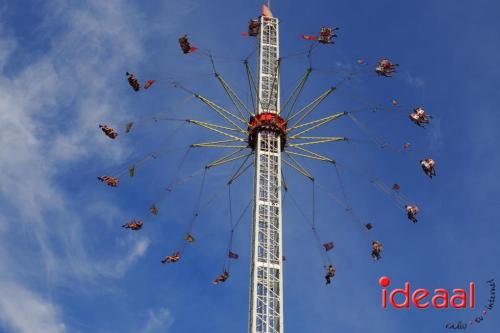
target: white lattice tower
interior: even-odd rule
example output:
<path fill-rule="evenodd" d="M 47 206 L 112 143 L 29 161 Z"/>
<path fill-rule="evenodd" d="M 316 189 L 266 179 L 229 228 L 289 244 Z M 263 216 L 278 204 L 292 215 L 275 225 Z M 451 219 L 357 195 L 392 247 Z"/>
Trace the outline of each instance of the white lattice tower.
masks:
<path fill-rule="evenodd" d="M 249 328 L 250 333 L 263 332 L 276 333 L 283 332 L 282 241 L 281 176 L 281 154 L 283 141 L 278 132 L 268 129 L 264 126 L 258 131 L 254 148 L 255 157 L 254 202 L 251 273 Z M 258 106 L 256 111 L 258 115 L 272 114 L 277 115 L 280 109 L 279 50 L 279 19 L 269 16 L 260 16 L 260 21 L 258 71 Z"/>

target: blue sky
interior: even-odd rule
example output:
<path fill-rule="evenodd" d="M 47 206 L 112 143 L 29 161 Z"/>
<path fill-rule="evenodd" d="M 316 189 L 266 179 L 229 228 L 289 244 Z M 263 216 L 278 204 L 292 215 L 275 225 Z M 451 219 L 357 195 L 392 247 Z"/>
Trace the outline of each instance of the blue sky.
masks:
<path fill-rule="evenodd" d="M 248 101 L 243 65 L 237 63 L 251 52 L 256 41 L 240 36 L 249 18 L 259 16 L 260 1 L 149 1 L 145 4 L 126 0 L 94 1 L 0 1 L 0 287 L 0 332 L 98 332 L 243 332 L 247 326 L 250 234 L 250 213 L 245 216 L 236 232 L 233 249 L 241 258 L 232 262 L 230 279 L 220 287 L 210 283 L 221 271 L 229 234 L 227 189 L 224 184 L 235 165 L 208 171 L 204 198 L 223 193 L 202 213 L 193 230 L 196 240 L 177 265 L 160 265 L 160 259 L 178 247 L 195 208 L 201 176 L 179 187 L 158 204 L 160 215 L 151 219 L 146 209 L 171 181 L 188 144 L 218 138 L 203 130 L 175 123 L 138 121 L 159 115 L 217 121 L 207 108 L 166 83 L 172 78 L 230 108 L 230 103 L 213 77 L 209 60 L 200 54 L 211 50 L 218 70 L 243 98 Z M 353 144 L 333 143 L 317 150 L 337 159 L 350 204 L 362 220 L 376 225 L 368 234 L 336 203 L 318 190 L 316 217 L 321 239 L 337 244 L 330 256 L 338 271 L 332 286 L 325 287 L 321 257 L 309 227 L 288 198 L 284 199 L 284 266 L 285 328 L 288 332 L 440 332 L 448 321 L 473 319 L 488 299 L 486 280 L 500 277 L 498 166 L 500 74 L 497 58 L 500 50 L 500 4 L 495 1 L 356 1 L 273 1 L 272 10 L 281 20 L 282 100 L 308 66 L 305 56 L 285 57 L 308 49 L 308 44 L 300 39 L 301 33 L 315 34 L 322 25 L 340 26 L 337 44 L 314 49 L 312 77 L 300 101 L 301 106 L 344 78 L 346 70 L 363 68 L 364 73 L 341 85 L 310 119 L 373 105 L 388 106 L 394 97 L 402 103 L 398 111 L 354 114 L 379 137 L 399 148 L 404 142 L 412 143 L 412 154 L 403 154 L 371 144 L 369 137 L 345 117 L 317 133 L 352 137 Z M 416 288 L 463 288 L 471 281 L 477 282 L 476 310 L 381 310 L 378 277 L 388 275 L 396 288 L 408 280 Z M 368 168 L 388 184 L 400 183 L 402 193 L 421 207 L 420 222 L 413 226 L 389 197 L 378 191 L 358 169 Z M 96 176 L 115 170 L 157 149 L 168 151 L 113 189 L 98 182 Z M 311 214 L 311 183 L 289 170 L 285 171 L 291 194 Z M 249 172 L 232 187 L 234 216 L 238 216 L 251 198 L 252 178 Z M 219 156 L 220 152 L 191 150 L 177 178 L 185 177 Z M 332 166 L 303 162 L 315 174 L 318 183 L 342 198 Z M 394 79 L 379 79 L 370 69 L 380 57 L 389 57 L 401 65 Z M 107 123 L 121 130 L 128 120 L 136 120 L 136 130 L 112 142 L 99 131 L 98 123 Z M 434 116 L 432 125 L 423 130 L 410 123 L 407 116 L 411 108 L 422 105 Z M 126 84 L 124 72 L 133 71 L 142 79 L 158 80 L 148 92 L 134 93 Z M 177 46 L 177 38 L 186 32 L 202 52 L 184 57 Z M 437 177 L 429 181 L 419 168 L 418 160 L 429 156 L 437 160 Z M 496 307 L 473 331 L 490 333 L 500 325 Z M 144 218 L 146 225 L 140 232 L 129 232 L 119 227 L 131 218 Z M 370 257 L 370 243 L 379 238 L 384 244 L 383 259 L 376 263 Z M 369 63 L 363 67 L 355 63 L 361 57 Z"/>

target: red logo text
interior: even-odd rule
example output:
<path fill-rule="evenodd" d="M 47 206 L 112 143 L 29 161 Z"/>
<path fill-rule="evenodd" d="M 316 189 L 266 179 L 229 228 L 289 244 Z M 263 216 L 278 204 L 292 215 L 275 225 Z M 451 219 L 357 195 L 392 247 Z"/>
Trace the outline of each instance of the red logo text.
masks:
<path fill-rule="evenodd" d="M 437 309 L 445 309 L 449 308 L 464 309 L 468 307 L 474 310 L 475 302 L 475 283 L 470 281 L 468 289 L 454 289 L 450 292 L 443 288 L 435 289 L 431 293 L 428 289 L 420 288 L 413 291 L 409 282 L 405 283 L 404 288 L 398 288 L 388 291 L 387 288 L 391 282 L 389 278 L 385 276 L 379 279 L 379 284 L 382 288 L 382 307 L 387 308 L 389 302 L 392 307 L 397 309 L 410 308 L 411 304 L 418 309 L 424 309 L 431 306 Z M 398 295 L 399 303 L 395 300 Z"/>

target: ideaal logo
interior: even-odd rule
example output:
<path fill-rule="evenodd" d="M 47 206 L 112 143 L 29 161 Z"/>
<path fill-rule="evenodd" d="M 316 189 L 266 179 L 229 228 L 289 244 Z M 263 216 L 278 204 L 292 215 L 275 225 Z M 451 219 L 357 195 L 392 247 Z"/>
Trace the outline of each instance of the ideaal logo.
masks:
<path fill-rule="evenodd" d="M 426 301 L 427 297 L 431 296 L 431 292 L 426 289 L 420 288 L 411 293 L 411 287 L 409 282 L 406 282 L 404 289 L 395 289 L 390 292 L 389 297 L 389 301 L 392 306 L 397 309 L 410 308 L 410 298 L 413 306 L 419 309 L 423 309 L 427 308 L 431 305 L 437 309 L 445 309 L 449 307 L 458 308 L 465 308 L 469 307 L 473 309 L 475 305 L 475 284 L 470 281 L 468 291 L 464 289 L 453 289 L 451 293 L 444 289 L 435 289 L 430 300 Z M 386 287 L 390 286 L 390 279 L 384 276 L 379 279 L 379 284 L 383 287 L 382 292 L 382 307 L 387 308 L 388 293 Z M 405 300 L 401 303 L 397 303 L 395 299 L 397 295 L 403 295 Z"/>
<path fill-rule="evenodd" d="M 410 308 L 410 304 L 419 309 L 424 309 L 431 306 L 437 309 L 442 309 L 453 308 L 458 309 L 475 308 L 475 282 L 470 282 L 468 288 L 461 289 L 455 288 L 450 292 L 444 288 L 435 289 L 431 293 L 428 289 L 420 288 L 412 292 L 410 283 L 406 282 L 403 288 L 399 288 L 392 290 L 389 294 L 387 288 L 391 282 L 389 278 L 385 276 L 379 279 L 379 284 L 382 288 L 382 308 L 386 309 L 389 303 L 392 307 L 397 309 Z M 475 317 L 474 319 L 464 323 L 460 321 L 447 323 L 445 327 L 449 329 L 465 329 L 475 323 L 480 323 L 489 310 L 492 310 L 495 300 L 495 285 L 494 278 L 486 282 L 490 288 L 490 295 L 487 306 L 485 305 L 481 315 Z M 403 301 L 399 303 L 395 301 L 398 294 L 403 296 Z"/>

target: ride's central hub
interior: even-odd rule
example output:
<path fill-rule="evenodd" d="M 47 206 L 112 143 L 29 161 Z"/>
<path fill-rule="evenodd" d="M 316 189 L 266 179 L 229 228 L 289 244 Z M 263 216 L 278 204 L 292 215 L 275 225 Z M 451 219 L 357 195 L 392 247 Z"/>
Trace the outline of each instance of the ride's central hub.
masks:
<path fill-rule="evenodd" d="M 248 124 L 248 144 L 254 151 L 257 143 L 258 133 L 262 131 L 268 131 L 276 133 L 280 137 L 281 143 L 281 150 L 283 150 L 286 144 L 287 138 L 287 122 L 277 114 L 273 113 L 262 113 L 251 117 Z"/>

